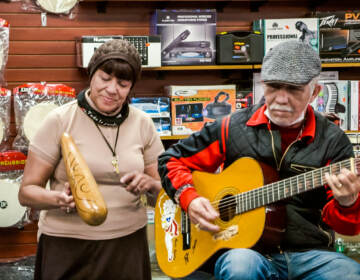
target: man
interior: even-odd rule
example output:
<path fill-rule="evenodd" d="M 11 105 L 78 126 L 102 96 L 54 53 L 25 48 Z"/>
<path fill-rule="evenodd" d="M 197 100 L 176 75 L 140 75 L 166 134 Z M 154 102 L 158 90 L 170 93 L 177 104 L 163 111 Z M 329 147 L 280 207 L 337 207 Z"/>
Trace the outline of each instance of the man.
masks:
<path fill-rule="evenodd" d="M 342 130 L 323 116 L 313 110 L 309 104 L 315 99 L 321 88 L 316 82 L 321 70 L 321 63 L 318 55 L 309 45 L 295 41 L 288 41 L 279 44 L 269 51 L 264 58 L 261 73 L 264 89 L 265 104 L 243 109 L 219 121 L 204 126 L 202 130 L 179 142 L 171 147 L 159 157 L 159 170 L 163 185 L 168 195 L 188 213 L 191 221 L 201 229 L 212 232 L 219 232 L 219 227 L 213 222 L 219 215 L 207 198 L 199 196 L 193 185 L 191 172 L 195 170 L 214 172 L 223 163 L 225 168 L 241 157 L 251 157 L 276 169 L 280 179 L 286 178 L 353 157 L 352 145 Z M 360 233 L 360 179 L 353 170 L 342 168 L 340 172 L 325 175 L 326 184 L 322 187 L 290 197 L 284 201 L 287 221 L 285 234 L 279 246 L 266 251 L 242 248 L 228 250 L 215 260 L 212 272 L 217 279 L 346 279 L 360 279 L 360 264 L 341 254 L 333 251 L 333 230 L 343 234 L 354 235 Z"/>

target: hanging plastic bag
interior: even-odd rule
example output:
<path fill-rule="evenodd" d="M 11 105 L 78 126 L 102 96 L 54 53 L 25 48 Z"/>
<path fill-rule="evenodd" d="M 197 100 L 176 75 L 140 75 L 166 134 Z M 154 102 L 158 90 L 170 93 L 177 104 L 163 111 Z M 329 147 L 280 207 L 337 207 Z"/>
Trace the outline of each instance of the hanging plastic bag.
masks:
<path fill-rule="evenodd" d="M 0 18 L 0 86 L 6 86 L 4 75 L 6 64 L 8 59 L 9 41 L 9 23 L 4 19 Z"/>
<path fill-rule="evenodd" d="M 78 5 L 78 0 L 23 0 L 22 9 L 27 11 L 36 12 L 45 12 L 45 13 L 57 15 L 69 18 L 70 19 L 74 19 L 76 14 L 76 9 Z"/>
<path fill-rule="evenodd" d="M 10 117 L 11 95 L 11 91 L 7 89 L 3 88 L 0 88 L 0 151 L 4 151 L 9 149 L 9 142 L 8 142 L 10 134 Z"/>
<path fill-rule="evenodd" d="M 74 100 L 75 96 L 75 89 L 65 85 L 61 84 L 33 83 L 29 83 L 20 86 L 13 89 L 14 101 L 14 108 L 17 134 L 13 142 L 13 149 L 20 151 L 27 154 L 28 147 L 29 143 L 32 139 L 48 113 L 54 109 L 70 101 Z"/>

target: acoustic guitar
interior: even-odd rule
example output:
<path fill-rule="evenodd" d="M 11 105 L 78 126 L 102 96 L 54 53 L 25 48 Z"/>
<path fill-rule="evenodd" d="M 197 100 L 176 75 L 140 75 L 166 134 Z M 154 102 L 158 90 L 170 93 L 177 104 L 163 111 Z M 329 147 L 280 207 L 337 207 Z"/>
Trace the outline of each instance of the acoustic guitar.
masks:
<path fill-rule="evenodd" d="M 159 194 L 155 209 L 155 244 L 157 260 L 162 271 L 169 276 L 176 278 L 184 277 L 195 271 L 220 249 L 231 248 L 252 248 L 260 244 L 279 243 L 285 230 L 285 218 L 281 214 L 285 211 L 275 211 L 280 201 L 290 197 L 322 186 L 326 183 L 324 177 L 324 173 L 337 174 L 343 167 L 355 172 L 358 159 L 351 158 L 334 164 L 297 175 L 277 182 L 277 174 L 274 169 L 251 158 L 244 157 L 237 160 L 222 172 L 217 174 L 198 171 L 192 173 L 194 186 L 201 197 L 206 197 L 220 214 L 214 223 L 220 227 L 220 232 L 215 233 L 199 230 L 193 225 L 185 212 L 169 198 L 163 190 Z"/>

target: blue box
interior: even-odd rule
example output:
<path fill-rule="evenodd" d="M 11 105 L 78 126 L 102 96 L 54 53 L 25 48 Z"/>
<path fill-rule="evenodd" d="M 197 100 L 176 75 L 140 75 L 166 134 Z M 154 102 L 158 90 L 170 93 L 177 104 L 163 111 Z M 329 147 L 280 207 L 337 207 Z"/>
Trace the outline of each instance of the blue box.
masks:
<path fill-rule="evenodd" d="M 166 97 L 133 97 L 135 98 L 131 98 L 131 105 L 147 113 L 152 117 L 170 117 L 170 98 Z"/>

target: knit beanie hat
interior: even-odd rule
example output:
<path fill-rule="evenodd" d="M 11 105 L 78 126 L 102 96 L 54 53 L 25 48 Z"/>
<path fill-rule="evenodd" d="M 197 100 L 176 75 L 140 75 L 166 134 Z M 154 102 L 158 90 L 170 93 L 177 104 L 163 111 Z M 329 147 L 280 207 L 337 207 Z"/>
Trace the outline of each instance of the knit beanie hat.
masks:
<path fill-rule="evenodd" d="M 141 69 L 141 59 L 139 54 L 136 48 L 129 41 L 121 39 L 113 39 L 106 42 L 96 49 L 88 65 L 88 73 L 91 79 L 93 75 L 96 71 L 105 61 L 113 59 L 120 59 L 126 61 L 130 65 L 133 70 L 135 79 L 133 82 L 133 86 L 140 77 Z"/>
<path fill-rule="evenodd" d="M 290 40 L 278 44 L 268 51 L 263 60 L 261 72 L 261 80 L 264 82 L 275 82 L 298 85 L 304 85 L 310 82 L 314 78 L 320 74 L 321 68 L 321 63 L 319 55 L 309 44 L 294 40 Z"/>

